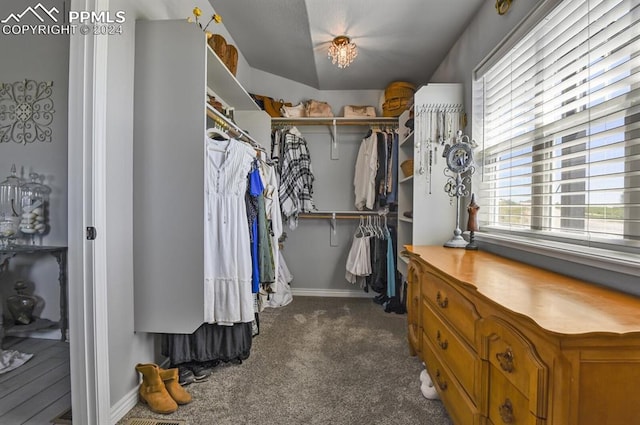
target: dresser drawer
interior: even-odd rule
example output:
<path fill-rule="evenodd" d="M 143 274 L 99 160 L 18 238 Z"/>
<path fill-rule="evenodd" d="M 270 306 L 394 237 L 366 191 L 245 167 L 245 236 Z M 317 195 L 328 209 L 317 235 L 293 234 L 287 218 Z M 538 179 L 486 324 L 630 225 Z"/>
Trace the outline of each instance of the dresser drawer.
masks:
<path fill-rule="evenodd" d="M 521 392 L 528 401 L 528 410 L 537 417 L 545 418 L 547 413 L 548 377 L 548 368 L 540 358 L 531 342 L 519 332 L 503 320 L 495 317 L 490 317 L 480 321 L 479 331 L 481 335 L 481 348 L 480 357 L 489 362 L 492 373 L 501 375 L 502 379 Z"/>
<path fill-rule="evenodd" d="M 423 355 L 427 370 L 451 418 L 456 425 L 481 425 L 481 416 L 476 406 L 463 389 L 450 370 L 442 364 L 435 353 L 436 349 L 431 343 L 427 335 L 423 333 Z"/>
<path fill-rule="evenodd" d="M 544 425 L 546 421 L 538 417 L 529 410 L 529 401 L 526 396 L 517 389 L 510 381 L 505 378 L 503 371 L 491 364 L 489 367 L 489 387 L 488 416 L 491 423 L 498 425 L 507 424 L 530 425 Z"/>
<path fill-rule="evenodd" d="M 459 332 L 469 345 L 475 346 L 475 323 L 479 316 L 474 305 L 456 290 L 440 278 L 434 274 L 426 267 L 421 282 L 421 291 L 422 297 L 428 301 L 443 317 L 452 324 L 455 329 Z"/>
<path fill-rule="evenodd" d="M 423 306 L 422 327 L 424 334 L 429 340 L 431 344 L 435 349 L 443 363 L 449 367 L 471 399 L 476 401 L 477 397 L 477 393 L 475 385 L 476 381 L 476 375 L 479 370 L 479 358 L 475 352 L 453 331 L 439 318 L 437 313 L 433 311 L 433 307 L 425 300 L 423 300 Z"/>

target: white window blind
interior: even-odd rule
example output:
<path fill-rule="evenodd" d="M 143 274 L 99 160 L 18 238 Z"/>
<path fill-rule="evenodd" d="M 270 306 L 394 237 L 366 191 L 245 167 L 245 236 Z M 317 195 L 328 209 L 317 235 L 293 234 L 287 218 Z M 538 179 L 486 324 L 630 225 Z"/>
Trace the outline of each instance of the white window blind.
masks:
<path fill-rule="evenodd" d="M 481 111 L 482 127 L 480 160 L 482 171 L 479 195 L 479 218 L 481 231 L 503 232 L 634 252 L 640 248 L 640 0 L 603 0 L 575 1 L 565 0 L 558 5 L 501 59 L 474 82 L 474 110 Z"/>

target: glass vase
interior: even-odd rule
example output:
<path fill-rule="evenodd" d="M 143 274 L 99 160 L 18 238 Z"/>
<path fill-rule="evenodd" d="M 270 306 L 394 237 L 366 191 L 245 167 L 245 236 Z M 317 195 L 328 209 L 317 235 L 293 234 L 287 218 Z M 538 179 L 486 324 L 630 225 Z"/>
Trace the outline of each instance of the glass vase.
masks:
<path fill-rule="evenodd" d="M 14 287 L 16 294 L 12 295 L 7 298 L 7 305 L 10 313 L 16 325 L 27 325 L 33 322 L 33 312 L 36 305 L 36 297 L 28 295 L 26 292 L 27 286 L 24 281 L 17 281 Z"/>

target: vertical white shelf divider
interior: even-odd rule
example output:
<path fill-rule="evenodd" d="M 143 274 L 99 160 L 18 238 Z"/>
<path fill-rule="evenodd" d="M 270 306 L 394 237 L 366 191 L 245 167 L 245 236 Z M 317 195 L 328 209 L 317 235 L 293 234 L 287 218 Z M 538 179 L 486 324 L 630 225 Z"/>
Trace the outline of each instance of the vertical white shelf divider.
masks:
<path fill-rule="evenodd" d="M 455 205 L 444 190 L 446 179 L 444 172 L 446 161 L 441 157 L 434 158 L 431 173 L 419 174 L 420 154 L 425 154 L 425 150 L 420 148 L 425 143 L 422 122 L 417 116 L 420 106 L 463 105 L 463 88 L 461 84 L 436 83 L 423 86 L 414 94 L 414 132 L 408 137 L 410 130 L 404 125 L 409 118 L 409 111 L 405 111 L 399 118 L 400 139 L 399 156 L 399 164 L 410 158 L 414 159 L 414 171 L 413 178 L 407 179 L 399 168 L 398 225 L 398 244 L 397 267 L 401 274 L 406 277 L 408 259 L 402 255 L 406 245 L 441 245 L 451 238 L 456 216 Z M 411 210 L 413 216 L 412 220 L 399 219 Z M 437 154 L 441 155 L 444 147 L 439 145 Z"/>

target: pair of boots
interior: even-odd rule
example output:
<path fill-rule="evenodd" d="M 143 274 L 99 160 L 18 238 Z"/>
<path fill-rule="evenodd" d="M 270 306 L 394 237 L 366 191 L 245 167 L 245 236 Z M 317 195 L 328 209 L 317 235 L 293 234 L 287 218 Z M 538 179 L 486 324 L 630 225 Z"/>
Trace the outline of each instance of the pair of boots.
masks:
<path fill-rule="evenodd" d="M 149 409 L 155 413 L 166 414 L 173 413 L 178 409 L 178 405 L 188 404 L 192 401 L 191 395 L 179 384 L 178 368 L 168 369 L 163 369 L 155 364 L 138 364 L 135 369 L 142 374 L 143 380 L 139 388 L 139 400 L 148 405 Z"/>

